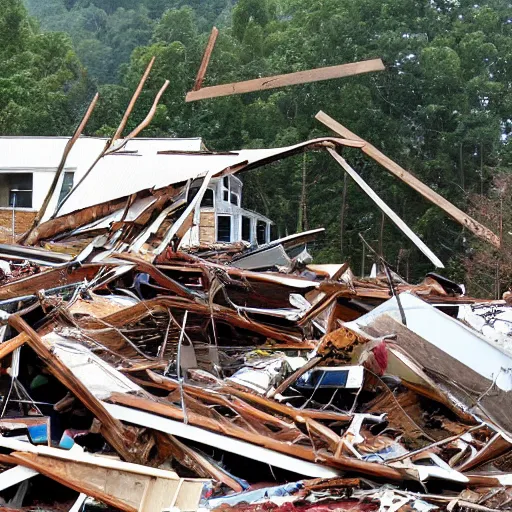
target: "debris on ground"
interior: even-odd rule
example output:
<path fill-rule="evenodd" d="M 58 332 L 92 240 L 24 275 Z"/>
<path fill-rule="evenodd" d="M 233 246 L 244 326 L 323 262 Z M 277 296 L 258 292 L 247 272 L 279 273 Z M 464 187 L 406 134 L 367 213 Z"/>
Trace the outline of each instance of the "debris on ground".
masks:
<path fill-rule="evenodd" d="M 114 137 L 86 175 L 50 213 L 43 212 L 17 244 L 0 246 L 0 396 L 0 499 L 4 509 L 87 511 L 111 508 L 127 511 L 294 511 L 429 512 L 434 510 L 487 512 L 512 509 L 512 307 L 509 302 L 467 297 L 464 287 L 434 272 L 415 285 L 404 281 L 378 254 L 371 277 L 356 277 L 348 263 L 314 264 L 306 245 L 322 233 L 322 228 L 260 244 L 237 242 L 184 247 L 183 241 L 211 178 L 248 170 L 306 150 L 335 150 L 366 145 L 361 139 L 324 138 L 277 150 L 248 150 L 226 154 L 164 154 L 152 162 L 154 173 L 141 173 L 141 158 L 127 150 L 129 141 Z M 394 213 L 394 221 L 432 262 L 440 261 Z M 473 230 L 494 241 L 493 236 L 474 223 Z M 107 176 L 118 188 L 98 186 Z M 111 159 L 121 164 L 108 175 Z M 457 209 L 453 217 L 467 221 Z"/>

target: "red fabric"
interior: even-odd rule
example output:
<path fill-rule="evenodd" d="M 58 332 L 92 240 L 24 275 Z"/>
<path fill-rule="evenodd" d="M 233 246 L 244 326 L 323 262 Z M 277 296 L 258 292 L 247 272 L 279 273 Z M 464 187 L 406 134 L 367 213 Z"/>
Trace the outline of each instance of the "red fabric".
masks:
<path fill-rule="evenodd" d="M 380 370 L 379 375 L 383 375 L 387 369 L 388 361 L 388 355 L 385 341 L 383 341 L 374 348 L 372 352 Z"/>

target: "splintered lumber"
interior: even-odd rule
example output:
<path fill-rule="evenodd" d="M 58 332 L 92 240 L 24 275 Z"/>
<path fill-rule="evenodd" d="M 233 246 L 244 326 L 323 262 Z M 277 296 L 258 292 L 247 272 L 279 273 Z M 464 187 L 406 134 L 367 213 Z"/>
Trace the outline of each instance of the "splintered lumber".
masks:
<path fill-rule="evenodd" d="M 191 300 L 197 299 L 197 295 L 190 291 L 189 289 L 167 276 L 151 263 L 147 262 L 141 258 L 134 255 L 121 253 L 116 254 L 116 258 L 121 259 L 136 264 L 138 269 L 142 272 L 147 273 L 159 286 L 163 287 L 176 294 L 177 296 Z"/>
<path fill-rule="evenodd" d="M 213 27 L 212 31 L 209 38 L 202 60 L 196 79 L 195 83 L 193 87 L 193 91 L 197 91 L 201 88 L 214 47 L 219 32 L 217 28 Z"/>
<path fill-rule="evenodd" d="M 93 455 L 74 450 L 70 451 L 48 447 L 36 447 L 31 444 L 12 439 L 0 438 L 0 444 L 3 448 L 14 450 L 9 456 L 1 455 L 0 463 L 18 464 L 32 469 L 72 489 L 98 499 L 105 503 L 127 512 L 136 511 L 159 512 L 174 505 L 179 505 L 181 511 L 196 511 L 204 481 L 200 479 L 181 479 L 175 472 L 120 461 L 112 458 Z"/>
<path fill-rule="evenodd" d="M 393 481 L 401 481 L 409 477 L 406 472 L 386 465 L 369 462 L 340 455 L 333 456 L 323 451 L 315 451 L 306 447 L 276 440 L 269 437 L 228 424 L 221 424 L 215 420 L 193 412 L 188 412 L 186 416 L 189 425 L 216 432 L 286 455 L 314 463 L 322 463 L 330 467 L 346 471 L 358 472 L 381 478 L 386 478 Z M 176 420 L 182 422 L 186 421 L 184 411 L 170 403 L 164 403 L 117 392 L 113 392 L 108 401 L 113 404 L 117 404 Z"/>
<path fill-rule="evenodd" d="M 326 148 L 330 154 L 361 188 L 377 205 L 417 247 L 436 267 L 444 268 L 443 264 L 437 257 L 426 245 L 407 225 L 373 190 L 338 153 L 330 148 Z"/>
<path fill-rule="evenodd" d="M 395 176 L 418 192 L 424 197 L 439 207 L 454 219 L 481 239 L 486 241 L 498 248 L 500 247 L 500 239 L 496 234 L 462 211 L 385 155 L 371 144 L 358 136 L 322 111 L 319 111 L 315 117 L 319 121 L 325 125 L 340 136 L 353 140 L 359 140 L 365 142 L 362 151 L 375 160 L 387 170 Z"/>
<path fill-rule="evenodd" d="M 62 155 L 60 162 L 49 190 L 40 209 L 36 215 L 30 228 L 18 241 L 18 243 L 30 245 L 33 241 L 30 235 L 43 217 L 53 195 L 63 171 L 67 158 L 75 143 L 81 135 L 91 116 L 96 106 L 99 97 L 99 93 L 96 93 L 87 110 L 83 118 L 72 137 L 67 142 Z"/>
<path fill-rule="evenodd" d="M 9 318 L 9 324 L 20 333 L 25 333 L 28 338 L 27 342 L 46 365 L 51 373 L 79 399 L 96 417 L 101 422 L 102 427 L 101 431 L 107 441 L 118 453 L 122 458 L 129 461 L 133 461 L 137 460 L 137 454 L 132 452 L 127 448 L 125 428 L 121 422 L 110 415 L 106 410 L 102 404 L 74 375 L 51 351 L 47 345 L 35 331 L 18 315 L 11 315 Z"/>
<path fill-rule="evenodd" d="M 83 182 L 101 159 L 107 155 L 115 143 L 122 135 L 136 102 L 139 97 L 148 78 L 155 61 L 156 57 L 153 56 L 148 65 L 133 95 L 121 121 L 115 133 L 111 139 L 107 141 L 106 145 L 89 168 L 80 179 L 64 197 L 59 203 L 56 208 L 50 219 L 54 219 L 64 204 L 69 198 Z M 165 84 L 161 91 L 157 96 L 156 103 L 158 101 L 161 95 L 167 86 Z"/>
<path fill-rule="evenodd" d="M 110 143 L 111 148 L 116 140 L 120 138 L 125 127 L 131 114 L 137 100 L 141 93 L 145 83 L 148 78 L 155 61 L 156 57 L 153 56 L 148 65 L 131 99 L 129 104 L 119 125 Z"/>
<path fill-rule="evenodd" d="M 154 101 L 147 115 L 141 123 L 131 132 L 124 139 L 121 144 L 110 149 L 106 152 L 105 156 L 119 151 L 126 146 L 128 142 L 139 135 L 143 130 L 149 126 L 153 119 L 156 113 L 157 108 L 162 96 L 167 88 L 170 82 L 169 80 L 166 80 L 161 88 L 155 97 Z"/>
<path fill-rule="evenodd" d="M 67 267 L 69 268 L 58 268 L 52 269 L 20 279 L 8 283 L 0 287 L 0 300 L 4 300 L 9 299 L 36 294 L 40 290 L 48 290 L 54 288 L 57 283 L 60 286 L 70 285 L 85 280 L 90 281 L 104 265 L 102 264 L 93 263 L 87 264 L 77 268 Z M 109 269 L 112 266 L 108 265 Z"/>
<path fill-rule="evenodd" d="M 381 71 L 385 69 L 384 65 L 381 59 L 370 60 L 308 70 L 239 82 L 208 87 L 188 92 L 186 96 L 186 102 L 201 100 L 205 99 L 271 89 L 287 86 L 339 78 L 357 75 L 375 71 Z"/>
<path fill-rule="evenodd" d="M 231 488 L 235 492 L 242 492 L 243 488 L 239 482 L 219 467 L 209 461 L 202 455 L 177 439 L 176 437 L 169 435 L 168 440 L 172 448 L 173 456 L 183 465 L 189 468 L 201 477 L 206 478 L 212 478 Z"/>

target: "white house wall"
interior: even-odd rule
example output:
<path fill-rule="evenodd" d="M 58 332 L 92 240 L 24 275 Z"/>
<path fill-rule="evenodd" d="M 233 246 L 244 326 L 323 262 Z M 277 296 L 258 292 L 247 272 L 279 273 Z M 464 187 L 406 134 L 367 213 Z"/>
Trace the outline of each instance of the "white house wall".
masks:
<path fill-rule="evenodd" d="M 270 226 L 273 222 L 266 217 L 257 213 L 245 209 L 241 207 L 225 201 L 223 196 L 224 188 L 222 178 L 213 178 L 209 187 L 214 193 L 214 207 L 201 207 L 199 204 L 194 211 L 194 220 L 193 225 L 182 240 L 182 247 L 196 246 L 200 244 L 200 228 L 201 212 L 209 212 L 215 214 L 215 240 L 217 236 L 217 216 L 222 215 L 227 215 L 231 217 L 231 242 L 242 241 L 242 215 L 251 219 L 251 243 L 256 244 L 256 225 L 257 221 L 262 221 L 266 223 L 266 240 L 270 241 Z M 230 176 L 231 184 L 230 191 L 234 190 L 238 194 L 240 205 L 242 201 L 243 183 L 238 177 Z"/>

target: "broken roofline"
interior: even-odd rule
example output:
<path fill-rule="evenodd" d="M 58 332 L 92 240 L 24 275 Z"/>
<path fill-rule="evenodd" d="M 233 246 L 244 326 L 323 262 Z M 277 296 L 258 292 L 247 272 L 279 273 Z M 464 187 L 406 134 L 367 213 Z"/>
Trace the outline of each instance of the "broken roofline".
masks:
<path fill-rule="evenodd" d="M 184 191 L 188 181 L 203 179 L 208 171 L 217 178 L 258 168 L 270 163 L 310 150 L 338 147 L 361 147 L 362 142 L 332 137 L 324 137 L 307 141 L 291 146 L 282 148 L 241 150 L 233 154 L 198 155 L 194 152 L 182 152 L 178 155 L 160 154 L 156 156 L 160 165 L 154 173 L 158 174 L 144 172 L 144 165 L 135 169 L 140 178 L 135 183 L 126 178 L 122 181 L 125 185 L 122 196 L 114 195 L 118 191 L 122 175 L 125 169 L 121 160 L 126 158 L 133 162 L 130 156 L 120 155 L 105 156 L 72 198 L 75 204 L 87 203 L 82 207 L 66 211 L 66 203 L 62 204 L 64 213 L 57 217 L 42 223 L 35 229 L 28 241 L 28 245 L 32 245 L 43 239 L 47 240 L 86 225 L 95 220 L 122 209 L 131 195 L 136 194 L 137 198 L 172 187 L 178 194 L 180 188 Z M 103 195 L 109 195 L 108 182 L 104 175 L 109 172 L 110 161 L 116 165 L 111 169 L 113 174 L 119 172 L 119 177 L 112 176 L 109 182 L 116 185 L 108 199 L 95 203 L 90 202 L 99 192 L 97 185 L 99 178 L 105 184 Z M 185 176 L 186 169 L 190 169 L 194 166 L 187 165 L 187 159 L 193 159 L 201 164 Z M 184 224 L 188 219 L 182 219 Z"/>

